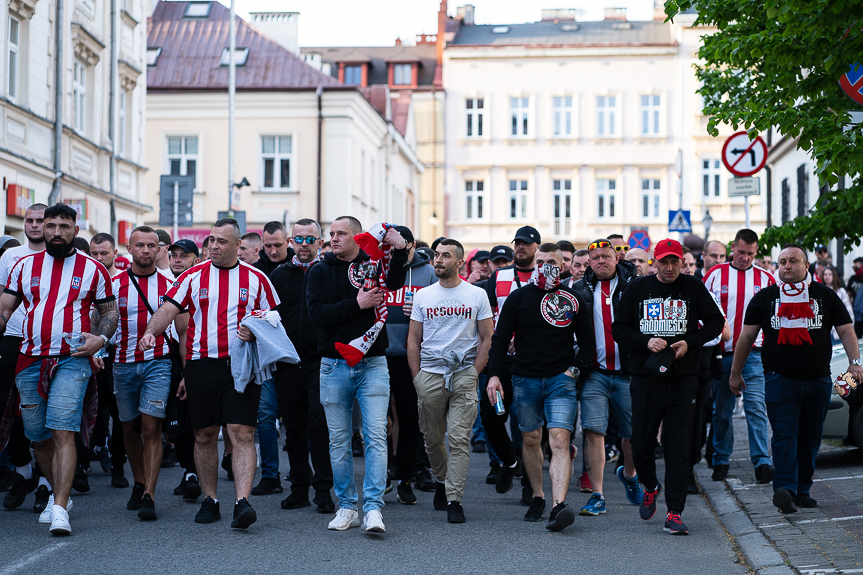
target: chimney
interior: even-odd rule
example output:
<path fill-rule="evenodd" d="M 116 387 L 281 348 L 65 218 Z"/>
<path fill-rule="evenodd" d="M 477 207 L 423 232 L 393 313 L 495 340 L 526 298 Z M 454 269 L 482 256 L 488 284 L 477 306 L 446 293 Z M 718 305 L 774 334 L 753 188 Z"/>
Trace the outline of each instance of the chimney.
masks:
<path fill-rule="evenodd" d="M 604 10 L 604 20 L 611 20 L 626 21 L 626 8 L 610 8 L 606 7 Z"/>
<path fill-rule="evenodd" d="M 299 55 L 298 33 L 298 12 L 250 12 L 251 19 L 251 23 L 267 37 L 289 51 L 296 55 Z"/>
<path fill-rule="evenodd" d="M 541 12 L 542 16 L 541 21 L 566 21 L 575 20 L 576 18 L 577 9 L 572 9 L 542 9 Z"/>
<path fill-rule="evenodd" d="M 456 19 L 461 19 L 463 25 L 474 25 L 475 21 L 475 8 L 472 4 L 468 4 L 457 8 Z"/>
<path fill-rule="evenodd" d="M 423 33 L 417 35 L 415 41 L 416 45 L 428 45 L 436 43 L 436 35 L 431 35 Z"/>
<path fill-rule="evenodd" d="M 398 36 L 395 41 L 395 46 L 401 46 L 402 44 L 402 42 L 400 38 Z"/>

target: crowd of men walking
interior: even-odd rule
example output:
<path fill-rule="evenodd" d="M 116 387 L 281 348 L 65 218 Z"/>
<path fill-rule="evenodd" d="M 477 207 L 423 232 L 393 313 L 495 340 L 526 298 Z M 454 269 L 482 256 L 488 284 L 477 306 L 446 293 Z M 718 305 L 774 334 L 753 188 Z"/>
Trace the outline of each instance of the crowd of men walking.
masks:
<path fill-rule="evenodd" d="M 616 474 L 627 498 L 645 521 L 654 518 L 663 488 L 667 510 L 663 529 L 675 535 L 690 532 L 682 519 L 688 493 L 698 493 L 692 468 L 705 456 L 716 481 L 726 478 L 732 449 L 734 397 L 742 394 L 755 481 L 774 486 L 774 504 L 785 513 L 818 505 L 809 493 L 831 388 L 830 361 L 834 340 L 845 346 L 851 376 L 863 382 L 851 300 L 863 277 L 846 291 L 821 250 L 811 268 L 804 247 L 784 245 L 774 270 L 756 265 L 758 235 L 741 229 L 729 248 L 716 241 L 706 244 L 700 269 L 693 254 L 674 239 L 661 239 L 650 255 L 615 236 L 597 239 L 581 250 L 569 242 L 543 243 L 536 228 L 519 228 L 511 244 L 467 253 L 457 239 L 439 238 L 429 247 L 405 227 L 379 223 L 366 230 L 350 215 L 333 220 L 326 241 L 320 222 L 302 218 L 288 230 L 279 222 L 267 223 L 262 234 L 241 234 L 235 219 L 218 220 L 202 246 L 143 225 L 130 232 L 127 259 L 119 257 L 115 238 L 104 232 L 82 241 L 72 207 L 35 205 L 25 212 L 25 245 L 8 236 L 0 237 L 0 331 L 1 464 L 6 464 L 4 509 L 17 509 L 35 491 L 34 509 L 53 534 L 71 534 L 72 491 L 87 492 L 90 460 L 98 460 L 115 488 L 130 488 L 123 469 L 128 461 L 133 481 L 127 507 L 145 521 L 156 520 L 157 483 L 163 462 L 175 457 L 185 472 L 173 495 L 201 503 L 194 522 L 213 523 L 221 518 L 217 487 L 220 466 L 234 486 L 231 528 L 246 529 L 258 519 L 249 498 L 291 491 L 280 506 L 288 511 L 315 505 L 317 513 L 335 514 L 327 528 L 383 533 L 384 495 L 395 487 L 398 503 L 416 505 L 415 489 L 434 492 L 433 505 L 451 523 L 466 522 L 463 500 L 471 453 L 487 453 L 490 470 L 486 479 L 503 496 L 520 477 L 524 519 L 560 532 L 577 517 L 606 514 L 604 465 L 617 458 Z M 572 438 L 580 420 L 584 469 L 576 484 L 590 496 L 578 512 L 566 502 L 577 449 Z M 282 427 L 290 470 L 283 482 L 279 468 L 278 428 Z M 356 456 L 365 458 L 361 514 L 353 466 Z M 551 490 L 548 515 L 543 473 L 546 459 Z M 254 486 L 257 434 L 262 479 Z M 665 459 L 665 477 L 657 477 L 656 457 Z"/>

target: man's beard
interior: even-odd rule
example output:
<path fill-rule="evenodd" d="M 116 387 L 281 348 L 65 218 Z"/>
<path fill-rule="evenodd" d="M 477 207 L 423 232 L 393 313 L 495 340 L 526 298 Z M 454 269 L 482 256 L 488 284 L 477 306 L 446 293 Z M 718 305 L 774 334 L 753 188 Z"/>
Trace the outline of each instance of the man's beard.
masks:
<path fill-rule="evenodd" d="M 532 267 L 534 258 L 529 255 L 519 256 L 521 255 L 514 255 L 514 261 L 516 266 L 523 269 L 527 268 Z"/>
<path fill-rule="evenodd" d="M 37 237 L 32 237 L 25 232 L 25 236 L 27 237 L 28 241 L 34 244 L 41 244 L 45 242 L 44 234 L 41 231 Z"/>
<path fill-rule="evenodd" d="M 73 250 L 72 245 L 64 240 L 62 243 L 46 242 L 46 251 L 48 255 L 54 258 L 63 258 L 68 256 Z"/>

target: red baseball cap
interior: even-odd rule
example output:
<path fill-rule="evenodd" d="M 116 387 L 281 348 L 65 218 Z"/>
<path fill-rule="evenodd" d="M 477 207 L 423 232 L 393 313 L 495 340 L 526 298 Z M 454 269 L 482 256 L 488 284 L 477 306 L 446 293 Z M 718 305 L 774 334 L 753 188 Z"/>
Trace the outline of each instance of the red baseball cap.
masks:
<path fill-rule="evenodd" d="M 676 256 L 681 259 L 683 258 L 681 244 L 677 241 L 670 239 L 663 239 L 657 243 L 654 249 L 654 260 L 660 260 L 668 256 Z"/>

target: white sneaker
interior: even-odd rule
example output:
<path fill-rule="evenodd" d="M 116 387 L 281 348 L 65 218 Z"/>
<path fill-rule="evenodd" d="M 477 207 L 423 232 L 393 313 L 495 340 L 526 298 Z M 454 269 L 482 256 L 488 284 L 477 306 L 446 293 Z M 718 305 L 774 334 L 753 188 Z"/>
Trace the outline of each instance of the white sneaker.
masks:
<path fill-rule="evenodd" d="M 54 497 L 53 493 L 49 496 L 49 500 L 46 506 L 45 510 L 43 510 L 39 517 L 39 523 L 48 524 L 52 523 L 52 514 L 54 503 Z M 67 501 L 66 511 L 68 512 L 72 510 L 73 504 L 71 497 L 69 497 Z"/>
<path fill-rule="evenodd" d="M 364 532 L 381 533 L 385 532 L 385 527 L 382 518 L 381 512 L 378 510 L 370 510 L 364 517 L 362 528 Z"/>
<path fill-rule="evenodd" d="M 340 508 L 337 512 L 335 517 L 328 525 L 328 530 L 337 530 L 341 531 L 346 530 L 352 527 L 356 527 L 360 525 L 358 511 L 345 508 Z"/>
<path fill-rule="evenodd" d="M 58 505 L 53 505 L 52 519 L 51 523 L 50 532 L 56 535 L 67 535 L 71 533 L 71 528 L 67 510 Z"/>

